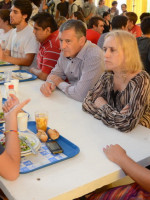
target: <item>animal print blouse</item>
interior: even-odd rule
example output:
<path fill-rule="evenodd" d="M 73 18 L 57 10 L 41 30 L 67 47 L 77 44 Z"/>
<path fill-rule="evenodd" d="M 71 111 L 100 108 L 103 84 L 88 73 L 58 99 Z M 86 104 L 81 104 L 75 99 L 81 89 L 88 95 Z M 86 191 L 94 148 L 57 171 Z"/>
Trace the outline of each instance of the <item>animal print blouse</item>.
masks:
<path fill-rule="evenodd" d="M 86 111 L 91 114 L 96 118 L 103 121 L 107 126 L 115 128 L 123 132 L 128 132 L 132 130 L 138 123 L 149 128 L 150 128 L 150 77 L 146 71 L 142 71 L 131 79 L 128 84 L 124 90 L 120 92 L 114 93 L 113 84 L 113 79 L 114 75 L 113 72 L 106 72 L 102 75 L 97 83 L 92 90 L 89 91 L 84 101 L 82 106 L 84 111 Z M 95 100 L 99 97 L 103 97 L 106 100 L 108 104 L 106 104 L 97 109 L 94 105 Z M 120 111 L 128 104 L 129 105 L 129 109 L 127 113 L 121 115 Z"/>

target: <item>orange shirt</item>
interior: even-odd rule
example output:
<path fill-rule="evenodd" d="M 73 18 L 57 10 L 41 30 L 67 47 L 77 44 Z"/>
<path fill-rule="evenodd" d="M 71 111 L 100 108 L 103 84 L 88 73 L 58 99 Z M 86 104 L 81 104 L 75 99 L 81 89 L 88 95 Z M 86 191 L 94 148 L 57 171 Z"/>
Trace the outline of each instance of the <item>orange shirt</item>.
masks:
<path fill-rule="evenodd" d="M 88 41 L 89 40 L 93 43 L 97 45 L 97 43 L 100 37 L 100 34 L 96 31 L 91 29 L 87 29 L 86 33 L 86 37 Z"/>
<path fill-rule="evenodd" d="M 131 30 L 127 30 L 134 35 L 136 36 L 134 37 L 141 37 L 142 36 L 142 32 L 140 26 L 136 25 L 134 25 L 134 26 Z"/>

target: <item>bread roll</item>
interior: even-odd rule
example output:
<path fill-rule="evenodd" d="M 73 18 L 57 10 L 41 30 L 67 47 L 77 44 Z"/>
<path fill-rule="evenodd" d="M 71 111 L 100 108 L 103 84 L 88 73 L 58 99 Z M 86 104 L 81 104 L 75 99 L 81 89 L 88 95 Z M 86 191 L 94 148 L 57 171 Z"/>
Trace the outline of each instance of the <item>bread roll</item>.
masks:
<path fill-rule="evenodd" d="M 49 129 L 47 132 L 49 136 L 52 140 L 55 140 L 59 138 L 59 132 L 57 130 L 53 129 Z"/>
<path fill-rule="evenodd" d="M 48 138 L 47 134 L 42 130 L 38 130 L 37 136 L 42 142 L 46 142 Z"/>

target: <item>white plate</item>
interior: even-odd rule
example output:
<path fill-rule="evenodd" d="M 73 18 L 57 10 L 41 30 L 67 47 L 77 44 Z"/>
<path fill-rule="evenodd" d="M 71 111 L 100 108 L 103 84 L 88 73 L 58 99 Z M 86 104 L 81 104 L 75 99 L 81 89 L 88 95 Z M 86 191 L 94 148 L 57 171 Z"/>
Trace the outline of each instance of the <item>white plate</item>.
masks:
<path fill-rule="evenodd" d="M 16 72 L 12 72 L 12 77 L 20 80 L 23 80 L 32 78 L 32 75 L 28 73 L 24 72 L 25 73 L 21 72 L 22 73 Z M 20 77 L 20 75 L 21 75 L 21 76 Z"/>
<path fill-rule="evenodd" d="M 25 133 L 19 132 L 19 136 L 27 137 L 26 138 L 30 141 L 28 142 L 33 142 L 34 143 L 33 147 L 37 152 L 39 148 L 40 148 L 41 144 L 41 143 L 39 139 L 38 139 L 36 135 L 29 133 Z M 21 156 L 25 156 L 31 154 L 32 154 L 32 152 L 30 148 L 29 150 L 23 151 L 21 151 Z"/>

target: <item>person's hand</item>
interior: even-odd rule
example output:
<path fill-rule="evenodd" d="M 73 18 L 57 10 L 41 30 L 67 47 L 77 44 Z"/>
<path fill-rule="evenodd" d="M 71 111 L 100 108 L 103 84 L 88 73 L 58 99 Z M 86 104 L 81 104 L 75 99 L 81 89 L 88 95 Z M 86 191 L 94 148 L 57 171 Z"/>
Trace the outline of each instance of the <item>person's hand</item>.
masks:
<path fill-rule="evenodd" d="M 55 75 L 50 75 L 50 80 L 52 80 L 57 87 L 61 82 L 64 82 L 64 80 L 62 80 L 59 76 Z"/>
<path fill-rule="evenodd" d="M 99 97 L 95 100 L 94 105 L 96 108 L 99 108 L 104 105 L 108 103 L 104 100 L 104 98 L 103 97 Z"/>
<path fill-rule="evenodd" d="M 44 85 L 43 83 L 40 89 L 40 91 L 41 91 L 43 95 L 47 97 L 51 95 L 51 93 L 55 90 L 56 86 L 52 83 L 45 82 Z"/>
<path fill-rule="evenodd" d="M 16 117 L 19 112 L 30 100 L 31 99 L 27 99 L 21 103 L 19 103 L 19 101 L 17 97 L 15 95 L 11 94 L 10 93 L 10 97 L 9 100 L 6 101 L 3 107 L 4 115 L 4 116 L 7 122 L 7 120 L 12 120 L 13 117 Z"/>
<path fill-rule="evenodd" d="M 120 145 L 116 144 L 117 145 L 108 145 L 104 148 L 103 149 L 104 152 L 108 159 L 112 161 L 113 162 L 114 162 L 119 165 L 120 165 L 120 161 L 124 159 L 124 158 L 126 155 L 127 157 L 126 152 Z"/>
<path fill-rule="evenodd" d="M 3 110 L 5 114 L 6 113 L 10 111 L 12 107 L 13 108 L 15 105 L 19 104 L 19 100 L 18 99 L 14 94 L 10 94 L 7 100 L 3 106 Z"/>
<path fill-rule="evenodd" d="M 128 104 L 119 112 L 122 114 L 126 114 L 129 110 L 129 105 Z"/>

